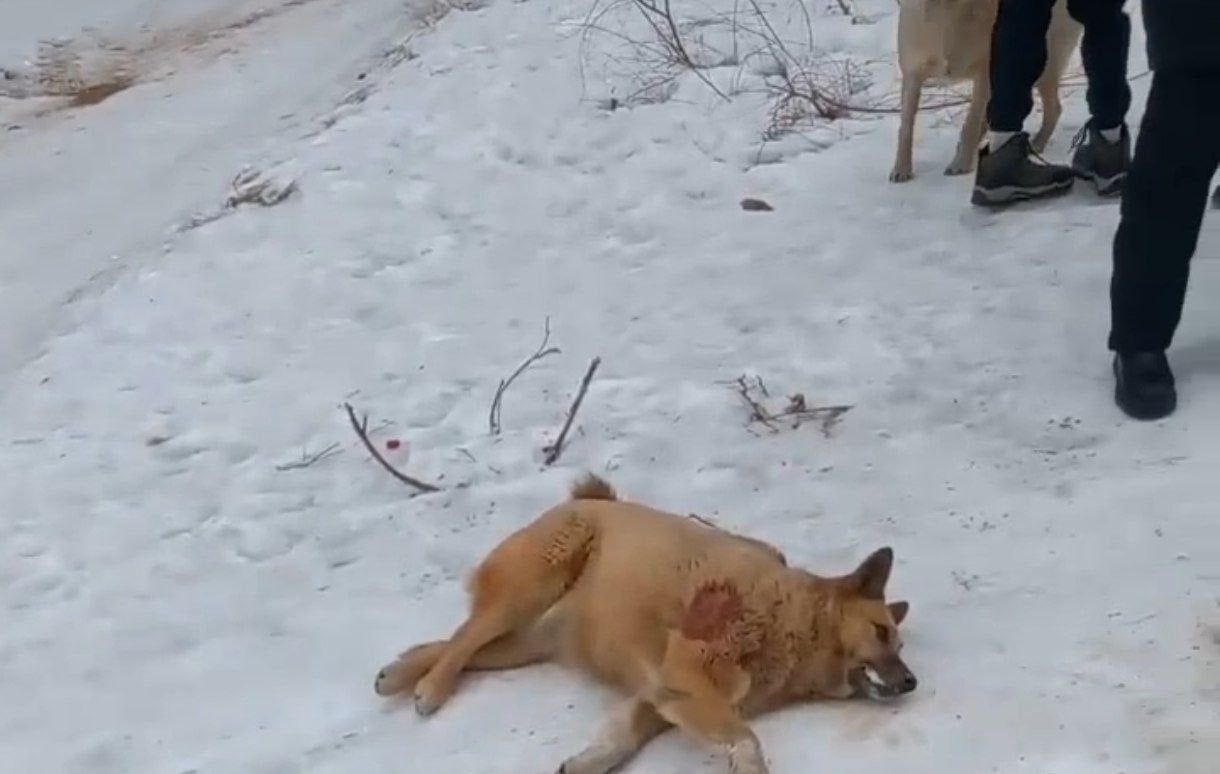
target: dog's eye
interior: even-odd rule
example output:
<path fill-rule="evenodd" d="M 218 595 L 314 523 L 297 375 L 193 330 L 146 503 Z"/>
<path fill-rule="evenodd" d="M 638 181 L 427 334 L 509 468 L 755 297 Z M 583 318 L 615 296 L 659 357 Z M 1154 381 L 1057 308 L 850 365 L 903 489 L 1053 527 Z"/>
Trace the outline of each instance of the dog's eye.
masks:
<path fill-rule="evenodd" d="M 875 632 L 878 639 L 883 645 L 888 645 L 890 642 L 890 637 L 891 635 L 889 629 L 883 625 L 878 624 L 874 624 Z"/>

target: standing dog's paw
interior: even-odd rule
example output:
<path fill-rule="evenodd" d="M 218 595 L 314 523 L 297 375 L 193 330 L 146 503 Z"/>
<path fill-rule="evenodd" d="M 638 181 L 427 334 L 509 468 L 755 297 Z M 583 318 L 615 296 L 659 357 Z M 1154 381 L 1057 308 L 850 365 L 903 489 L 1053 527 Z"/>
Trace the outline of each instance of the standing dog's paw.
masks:
<path fill-rule="evenodd" d="M 969 174 L 974 171 L 974 166 L 972 162 L 964 162 L 959 160 L 955 160 L 948 165 L 944 171 L 945 176 L 957 176 Z"/>
<path fill-rule="evenodd" d="M 890 172 L 889 181 L 892 183 L 900 183 L 907 182 L 913 179 L 914 177 L 913 171 L 909 169 L 900 169 L 896 167 Z"/>

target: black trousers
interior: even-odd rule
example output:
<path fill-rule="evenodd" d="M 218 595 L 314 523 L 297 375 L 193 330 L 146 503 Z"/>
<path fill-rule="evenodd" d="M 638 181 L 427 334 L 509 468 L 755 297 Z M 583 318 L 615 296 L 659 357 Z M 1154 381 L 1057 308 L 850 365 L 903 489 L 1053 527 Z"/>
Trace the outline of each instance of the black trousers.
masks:
<path fill-rule="evenodd" d="M 990 72 L 991 95 L 987 117 L 990 130 L 1014 132 L 1020 131 L 1033 106 L 1032 89 L 1045 68 L 1047 57 L 1046 37 L 1055 0 L 1000 0 L 992 37 Z M 1069 14 L 1084 26 L 1081 55 L 1088 80 L 1087 100 L 1094 125 L 1099 129 L 1116 128 L 1123 122 L 1131 101 L 1127 72 L 1131 30 L 1130 19 L 1123 9 L 1123 0 L 1068 0 Z"/>
<path fill-rule="evenodd" d="M 1108 347 L 1119 352 L 1160 351 L 1169 347 L 1179 322 L 1187 287 L 1190 260 L 1195 251 L 1208 198 L 1210 182 L 1220 163 L 1220 69 L 1202 70 L 1155 70 L 1130 172 L 1125 182 L 1120 223 L 1114 240 L 1111 303 L 1112 324 Z"/>

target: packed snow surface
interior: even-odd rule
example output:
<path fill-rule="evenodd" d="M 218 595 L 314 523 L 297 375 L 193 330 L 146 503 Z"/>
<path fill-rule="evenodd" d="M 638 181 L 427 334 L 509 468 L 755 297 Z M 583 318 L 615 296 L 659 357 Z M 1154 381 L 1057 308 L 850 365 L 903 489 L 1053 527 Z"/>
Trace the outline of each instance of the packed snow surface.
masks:
<path fill-rule="evenodd" d="M 826 574 L 844 572 L 881 544 L 897 551 L 890 596 L 911 601 L 904 654 L 921 688 L 898 704 L 833 703 L 796 707 L 754 720 L 774 773 L 1214 774 L 1220 750 L 1220 440 L 1220 307 L 1208 302 L 1220 281 L 1220 222 L 1207 221 L 1174 360 L 1183 402 L 1176 417 L 1154 425 L 1126 422 L 1113 405 L 1107 351 L 1109 252 L 1119 208 L 1089 192 L 994 214 L 969 207 L 969 179 L 941 176 L 955 144 L 960 107 L 920 115 L 914 182 L 888 184 L 898 118 L 885 112 L 771 131 L 773 68 L 729 57 L 637 94 L 625 85 L 615 36 L 585 29 L 589 3 L 497 0 L 454 7 L 397 0 L 6 2 L 0 23 L 0 65 L 13 76 L 0 106 L 0 421 L 0 761 L 13 773 L 549 772 L 591 739 L 614 697 L 590 681 L 550 666 L 469 677 L 451 703 L 430 720 L 372 694 L 374 672 L 408 644 L 446 635 L 464 614 L 463 577 L 494 543 L 559 500 L 580 471 L 604 474 L 627 496 L 776 543 L 792 562 Z M 856 20 L 813 0 L 811 50 L 862 61 L 872 80 L 859 97 L 885 102 L 896 90 L 894 2 L 860 0 Z M 94 68 L 119 57 L 131 84 L 95 105 L 18 92 L 45 38 L 62 38 Z M 733 380 L 765 383 L 773 411 L 801 392 L 809 406 L 851 405 L 833 428 L 752 425 Z M 727 770 L 722 754 L 666 733 L 627 768 L 640 774 Z M 370 437 L 390 462 L 443 490 L 419 497 L 376 465 L 350 429 L 342 403 L 369 415 Z M 592 357 L 603 358 L 557 465 L 542 464 Z M 501 434 L 489 434 L 488 412 L 496 386 L 539 346 L 548 324 L 554 353 L 522 373 L 504 393 Z M 1061 159 L 1086 116 L 1080 77 L 1065 86 L 1067 110 L 1047 156 Z M 1131 61 L 1136 125 L 1149 81 L 1138 34 Z M 687 30 L 733 4 L 682 5 Z M 796 18 L 784 4 L 761 6 L 779 21 Z M 771 211 L 743 210 L 742 198 L 763 199 Z"/>

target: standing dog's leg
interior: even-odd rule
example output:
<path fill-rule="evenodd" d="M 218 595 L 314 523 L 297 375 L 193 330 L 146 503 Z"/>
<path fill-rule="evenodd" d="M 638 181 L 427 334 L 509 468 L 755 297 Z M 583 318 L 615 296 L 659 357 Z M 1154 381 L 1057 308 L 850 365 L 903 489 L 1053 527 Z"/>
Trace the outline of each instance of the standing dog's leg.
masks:
<path fill-rule="evenodd" d="M 566 760 L 559 769 L 559 774 L 607 774 L 628 761 L 642 746 L 669 727 L 669 723 L 659 715 L 652 705 L 637 699 L 630 699 L 617 708 L 610 719 L 593 742 L 580 753 Z"/>
<path fill-rule="evenodd" d="M 905 73 L 902 81 L 901 114 L 896 160 L 889 178 L 891 182 L 900 183 L 913 179 L 913 146 L 915 122 L 919 106 L 924 78 L 922 73 Z"/>
<path fill-rule="evenodd" d="M 1044 77 L 1035 84 L 1039 93 L 1043 113 L 1041 127 L 1031 142 L 1034 150 L 1040 153 L 1044 151 L 1052 136 L 1062 113 L 1062 107 L 1060 99 L 1058 78 Z"/>
<path fill-rule="evenodd" d="M 970 173 L 974 170 L 979 148 L 986 126 L 986 109 L 990 94 L 990 86 L 987 68 L 983 67 L 975 76 L 973 81 L 971 101 L 967 115 L 964 121 L 955 158 L 945 170 L 945 175 L 961 175 Z"/>

